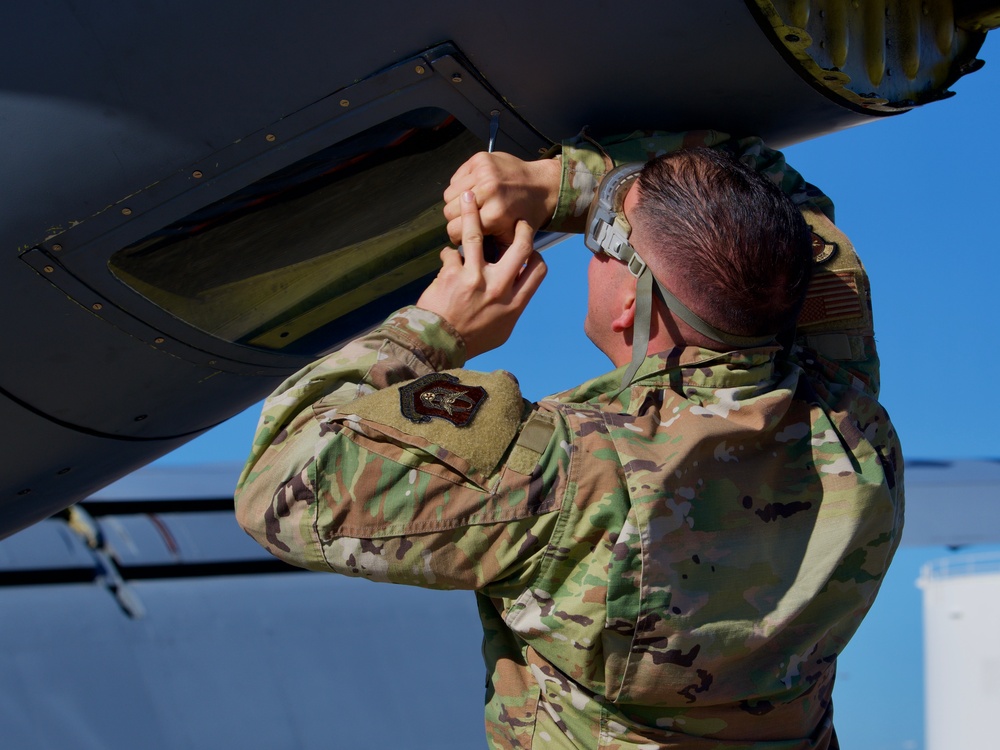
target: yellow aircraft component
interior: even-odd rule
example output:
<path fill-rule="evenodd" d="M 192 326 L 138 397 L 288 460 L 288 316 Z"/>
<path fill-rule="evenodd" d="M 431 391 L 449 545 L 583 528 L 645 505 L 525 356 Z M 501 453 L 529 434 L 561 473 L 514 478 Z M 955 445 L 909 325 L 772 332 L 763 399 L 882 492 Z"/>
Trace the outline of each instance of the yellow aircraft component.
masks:
<path fill-rule="evenodd" d="M 773 35 L 773 40 L 798 62 L 800 72 L 849 105 L 873 112 L 896 113 L 947 95 L 947 87 L 980 64 L 973 58 L 981 43 L 983 33 L 1000 25 L 1000 5 L 988 0 L 955 1 L 947 0 L 754 0 L 764 20 L 763 27 Z"/>

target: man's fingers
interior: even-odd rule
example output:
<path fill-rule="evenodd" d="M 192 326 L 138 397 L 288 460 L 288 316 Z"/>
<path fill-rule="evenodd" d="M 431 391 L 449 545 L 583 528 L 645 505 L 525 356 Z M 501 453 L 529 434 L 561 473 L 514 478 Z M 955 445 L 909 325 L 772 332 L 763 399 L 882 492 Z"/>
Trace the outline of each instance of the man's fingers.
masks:
<path fill-rule="evenodd" d="M 512 240 L 501 258 L 501 262 L 510 267 L 516 272 L 520 272 L 520 268 L 530 257 L 534 251 L 533 244 L 534 231 L 526 221 L 521 220 L 517 222 Z"/>
<path fill-rule="evenodd" d="M 461 244 L 462 240 L 462 221 L 460 217 L 448 221 L 447 228 L 447 232 L 451 242 L 456 246 Z"/>
<path fill-rule="evenodd" d="M 484 152 L 476 154 L 459 167 L 451 178 L 449 185 L 443 193 L 446 219 L 450 220 L 461 216 L 461 197 L 465 192 L 482 187 L 481 183 L 487 178 L 483 168 L 490 169 L 489 155 Z"/>
<path fill-rule="evenodd" d="M 547 267 L 539 254 L 534 250 L 533 243 L 534 231 L 526 221 L 519 221 L 515 228 L 514 239 L 495 266 L 498 280 L 509 290 L 509 299 L 516 307 L 523 308 L 528 302 L 546 275 Z"/>
<path fill-rule="evenodd" d="M 472 156 L 458 168 L 452 176 L 450 182 L 449 186 L 445 189 L 443 197 L 446 204 L 455 204 L 456 209 L 462 193 L 471 188 L 472 177 L 471 177 L 474 167 L 474 163 L 477 155 Z M 460 210 L 456 215 L 460 215 Z"/>
<path fill-rule="evenodd" d="M 457 249 L 446 245 L 440 252 L 439 256 L 442 263 L 442 267 L 446 268 L 450 266 L 456 266 L 460 267 L 463 265 L 461 255 Z"/>
<path fill-rule="evenodd" d="M 445 205 L 443 211 L 446 220 L 450 222 L 461 218 L 462 214 L 462 205 L 461 196 L 469 190 L 473 190 L 474 186 L 471 180 L 467 184 L 463 180 L 461 190 L 457 190 L 454 196 L 448 198 L 450 190 L 445 192 Z"/>
<path fill-rule="evenodd" d="M 451 217 L 446 213 L 448 235 L 451 241 L 456 245 L 462 244 L 462 232 L 463 222 L 461 214 L 459 212 L 455 217 Z M 514 240 L 514 234 L 512 226 L 505 231 L 494 232 L 489 230 L 488 226 L 484 226 L 483 232 L 495 236 L 502 247 L 512 244 Z M 457 211 L 460 211 L 460 203 L 456 202 Z M 484 217 L 480 213 L 480 221 L 484 222 Z"/>
<path fill-rule="evenodd" d="M 471 268 L 480 269 L 484 266 L 483 251 L 483 235 L 478 208 L 475 196 L 471 191 L 466 191 L 461 195 L 462 225 L 462 245 L 465 258 L 465 264 Z"/>
<path fill-rule="evenodd" d="M 446 203 L 458 200 L 463 192 L 474 187 L 477 179 L 482 180 L 487 174 L 495 172 L 492 155 L 484 151 L 473 155 L 457 169 L 451 178 L 450 183 L 444 193 L 444 199 Z"/>
<path fill-rule="evenodd" d="M 525 263 L 523 269 L 514 284 L 514 303 L 520 307 L 526 306 L 541 284 L 547 274 L 547 265 L 539 252 L 533 250 L 531 255 Z"/>

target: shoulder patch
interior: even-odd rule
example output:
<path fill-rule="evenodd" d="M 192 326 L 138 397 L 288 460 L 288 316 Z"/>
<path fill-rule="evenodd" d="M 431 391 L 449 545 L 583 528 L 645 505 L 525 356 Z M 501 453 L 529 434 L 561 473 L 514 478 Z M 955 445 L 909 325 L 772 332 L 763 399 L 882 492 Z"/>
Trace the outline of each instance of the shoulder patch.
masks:
<path fill-rule="evenodd" d="M 461 428 L 466 427 L 472 423 L 480 407 L 489 395 L 485 388 L 461 383 L 458 377 L 445 373 L 431 373 L 408 383 L 400 388 L 400 408 L 403 416 L 415 423 L 427 423 L 433 418 L 441 419 Z"/>
<path fill-rule="evenodd" d="M 797 335 L 809 335 L 848 331 L 855 335 L 871 335 L 872 327 L 870 292 L 867 276 L 850 240 L 818 209 L 808 206 L 800 209 L 811 230 L 815 267 L 797 327 Z"/>
<path fill-rule="evenodd" d="M 486 373 L 463 370 L 452 370 L 440 373 L 434 373 L 367 395 L 339 408 L 339 416 L 356 415 L 363 420 L 389 427 L 403 435 L 411 435 L 438 446 L 468 462 L 477 471 L 490 473 L 498 466 L 518 432 L 524 408 L 518 384 L 511 374 L 501 371 Z"/>

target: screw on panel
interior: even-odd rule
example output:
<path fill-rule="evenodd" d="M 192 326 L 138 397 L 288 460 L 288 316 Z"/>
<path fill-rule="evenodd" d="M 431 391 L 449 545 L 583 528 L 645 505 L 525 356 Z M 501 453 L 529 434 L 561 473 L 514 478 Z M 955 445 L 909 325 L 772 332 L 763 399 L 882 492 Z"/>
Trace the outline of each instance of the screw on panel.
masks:
<path fill-rule="evenodd" d="M 104 306 L 100 303 L 95 303 L 92 305 L 92 309 L 96 311 L 100 311 L 103 307 Z"/>
<path fill-rule="evenodd" d="M 345 108 L 350 106 L 350 103 L 348 99 L 342 99 L 340 102 L 340 106 Z"/>
<path fill-rule="evenodd" d="M 453 74 L 451 79 L 453 83 L 457 84 L 462 82 L 462 80 L 463 80 L 461 75 L 457 73 Z"/>
<path fill-rule="evenodd" d="M 268 134 L 265 136 L 265 140 L 269 142 L 273 142 L 276 140 L 276 136 L 273 134 Z"/>
<path fill-rule="evenodd" d="M 53 273 L 55 269 L 54 268 L 53 266 L 49 265 L 43 267 L 43 271 L 46 273 Z"/>
<path fill-rule="evenodd" d="M 131 209 L 126 207 L 121 210 L 121 213 L 126 216 L 128 216 L 132 214 L 132 210 Z"/>
<path fill-rule="evenodd" d="M 418 75 L 422 75 L 425 73 L 425 69 L 423 65 L 419 65 L 415 66 L 415 71 Z"/>
<path fill-rule="evenodd" d="M 196 170 L 192 172 L 192 177 L 196 179 L 199 179 L 203 177 L 203 172 L 199 170 Z"/>
<path fill-rule="evenodd" d="M 61 244 L 55 244 L 53 245 L 52 246 L 52 250 L 56 252 L 62 251 L 63 247 Z"/>
<path fill-rule="evenodd" d="M 157 344 L 162 344 L 165 342 L 165 338 L 161 337 L 158 337 L 154 339 L 154 343 Z"/>
<path fill-rule="evenodd" d="M 148 415 L 142 414 L 143 415 L 139 415 L 134 418 L 134 421 L 139 422 L 144 420 L 147 419 Z"/>

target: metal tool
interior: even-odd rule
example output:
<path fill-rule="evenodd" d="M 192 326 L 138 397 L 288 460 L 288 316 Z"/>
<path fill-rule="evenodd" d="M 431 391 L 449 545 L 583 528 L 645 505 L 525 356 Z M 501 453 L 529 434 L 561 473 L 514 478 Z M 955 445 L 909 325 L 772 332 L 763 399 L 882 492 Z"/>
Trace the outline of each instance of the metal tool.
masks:
<path fill-rule="evenodd" d="M 499 260 L 501 253 L 496 240 L 493 236 L 488 235 L 484 237 L 483 246 L 484 259 L 489 263 L 494 263 Z M 500 109 L 493 109 L 491 113 L 487 153 L 493 153 L 499 129 L 499 121 Z"/>
<path fill-rule="evenodd" d="M 491 113 L 488 147 L 488 153 L 493 153 L 499 129 L 499 121 L 500 109 L 493 109 Z"/>

